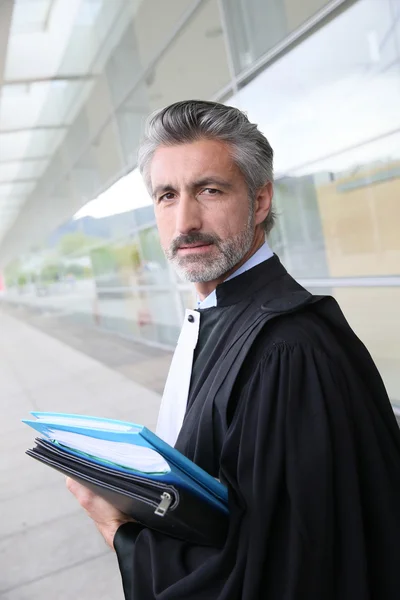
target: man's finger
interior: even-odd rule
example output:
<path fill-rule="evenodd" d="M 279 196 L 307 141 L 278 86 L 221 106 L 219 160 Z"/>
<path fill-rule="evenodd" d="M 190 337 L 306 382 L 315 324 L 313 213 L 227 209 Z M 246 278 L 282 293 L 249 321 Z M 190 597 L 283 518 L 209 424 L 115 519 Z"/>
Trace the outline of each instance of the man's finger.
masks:
<path fill-rule="evenodd" d="M 76 487 L 77 486 L 79 486 L 80 485 L 71 478 L 67 476 L 66 479 L 66 486 L 69 491 L 75 495 Z"/>
<path fill-rule="evenodd" d="M 69 477 L 66 477 L 66 484 L 67 488 L 78 500 L 82 505 L 82 500 L 88 501 L 94 494 L 89 490 L 81 484 Z"/>

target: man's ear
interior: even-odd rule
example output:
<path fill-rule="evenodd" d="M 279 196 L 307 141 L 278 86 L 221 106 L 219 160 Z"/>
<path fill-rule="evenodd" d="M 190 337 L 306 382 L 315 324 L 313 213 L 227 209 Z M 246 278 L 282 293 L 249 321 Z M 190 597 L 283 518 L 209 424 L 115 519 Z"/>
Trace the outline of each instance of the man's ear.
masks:
<path fill-rule="evenodd" d="M 268 182 L 268 183 L 258 190 L 256 197 L 255 206 L 255 224 L 257 225 L 263 222 L 267 217 L 271 209 L 272 202 L 273 196 L 273 186 L 272 182 Z"/>

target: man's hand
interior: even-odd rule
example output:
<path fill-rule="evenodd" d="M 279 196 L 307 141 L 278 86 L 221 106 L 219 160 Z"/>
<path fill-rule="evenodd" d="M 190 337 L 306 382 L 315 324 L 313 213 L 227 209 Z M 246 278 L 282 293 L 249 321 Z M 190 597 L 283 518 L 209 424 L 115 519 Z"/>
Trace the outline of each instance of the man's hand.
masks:
<path fill-rule="evenodd" d="M 105 500 L 98 496 L 82 485 L 67 476 L 66 483 L 68 489 L 77 499 L 80 504 L 94 521 L 96 526 L 111 549 L 114 549 L 113 543 L 114 537 L 119 528 L 123 523 L 135 521 L 127 515 L 121 512 Z"/>

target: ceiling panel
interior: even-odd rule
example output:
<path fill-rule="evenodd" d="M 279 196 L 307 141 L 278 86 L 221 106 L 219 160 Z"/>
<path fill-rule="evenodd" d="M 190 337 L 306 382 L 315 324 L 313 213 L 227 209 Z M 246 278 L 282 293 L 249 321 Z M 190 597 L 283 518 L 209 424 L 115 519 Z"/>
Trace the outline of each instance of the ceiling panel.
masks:
<path fill-rule="evenodd" d="M 125 166 L 113 122 L 106 124 L 116 105 L 115 90 L 122 81 L 115 81 L 114 70 L 116 66 L 111 59 L 138 9 L 146 4 L 146 0 L 14 0 L 14 14 L 10 27 L 3 81 L 0 79 L 0 262 L 8 261 L 9 247 L 21 246 L 31 238 L 81 207 L 87 195 L 95 195 Z M 90 108 L 108 97 L 109 101 L 95 127 L 88 119 L 88 97 L 94 98 Z M 118 71 L 122 78 L 136 77 L 143 65 L 133 68 L 132 53 L 126 57 L 132 68 Z M 103 95 L 96 94 L 94 85 L 108 65 L 107 85 Z M 193 1 L 177 0 L 183 13 Z M 102 167 L 100 180 L 99 170 L 92 165 L 93 155 Z M 169 29 L 158 36 L 159 43 L 170 36 Z M 2 4 L 12 0 L 0 0 L 0 21 Z M 5 222 L 12 223 L 12 230 L 6 228 Z M 15 214 L 20 211 L 15 222 Z"/>
<path fill-rule="evenodd" d="M 41 82 L 25 84 L 5 84 L 0 90 L 0 132 L 40 127 L 57 127 L 61 125 L 67 125 L 69 120 L 68 115 L 75 100 L 83 91 L 86 81 L 79 81 L 56 80 L 49 82 Z"/>
<path fill-rule="evenodd" d="M 47 160 L 27 160 L 20 163 L 20 168 L 18 174 L 18 179 L 40 178 L 43 174 L 47 167 L 49 163 Z"/>
<path fill-rule="evenodd" d="M 45 31 L 52 7 L 54 4 L 54 0 L 24 0 L 17 2 L 14 10 L 12 22 L 13 26 L 13 32 L 17 34 L 36 33 Z"/>
<path fill-rule="evenodd" d="M 24 32 L 18 31 L 19 22 L 12 20 L 5 72 L 5 81 L 11 81 L 27 80 L 32 81 L 52 78 L 57 73 L 70 38 L 81 2 L 81 0 L 54 0 L 48 19 L 39 27 Z M 31 4 L 31 0 L 15 0 L 14 15 L 25 14 Z"/>
<path fill-rule="evenodd" d="M 11 163 L 0 164 L 0 183 L 7 182 L 17 177 L 21 166 L 20 162 L 9 162 Z"/>
<path fill-rule="evenodd" d="M 7 132 L 0 133 L 0 164 L 6 161 L 11 161 L 22 160 L 28 158 L 41 158 L 52 154 L 61 141 L 64 134 L 63 130 L 28 130 L 19 132 L 5 133 Z"/>
<path fill-rule="evenodd" d="M 24 157 L 30 142 L 30 132 L 26 131 L 27 132 L 7 133 L 0 133 L 0 163 L 13 160 L 14 161 Z"/>
<path fill-rule="evenodd" d="M 22 162 L 18 161 L 15 161 L 0 163 L 0 183 L 4 183 L 9 182 L 15 179 L 31 179 L 38 178 L 42 175 L 48 164 L 48 161 L 44 160 L 27 160 Z"/>
<path fill-rule="evenodd" d="M 0 183 L 0 197 L 9 196 L 20 196 L 24 197 L 33 191 L 35 185 L 34 181 L 29 182 L 19 181 L 15 181 L 11 183 Z"/>

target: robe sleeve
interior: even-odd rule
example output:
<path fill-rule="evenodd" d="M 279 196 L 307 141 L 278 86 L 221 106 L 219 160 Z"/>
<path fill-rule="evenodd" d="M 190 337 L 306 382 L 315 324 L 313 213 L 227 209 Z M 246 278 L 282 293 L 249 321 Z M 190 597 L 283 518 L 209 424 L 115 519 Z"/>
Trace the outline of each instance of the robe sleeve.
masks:
<path fill-rule="evenodd" d="M 114 543 L 120 564 L 126 600 L 254 600 L 264 598 L 271 600 L 367 599 L 366 563 L 358 484 L 358 476 L 346 377 L 341 368 L 321 351 L 302 343 L 280 343 L 264 353 L 241 385 L 234 415 L 224 442 L 221 458 L 221 475 L 228 485 L 230 517 L 229 531 L 225 546 L 221 550 L 194 546 L 147 529 L 126 524 L 118 530 Z"/>

